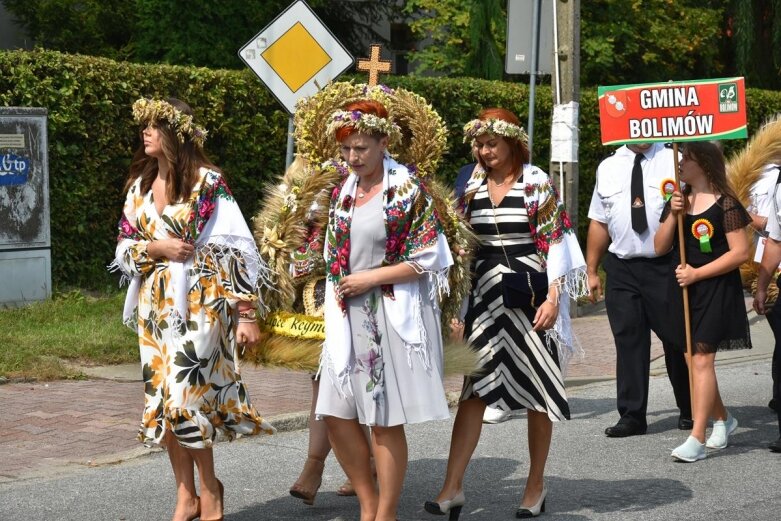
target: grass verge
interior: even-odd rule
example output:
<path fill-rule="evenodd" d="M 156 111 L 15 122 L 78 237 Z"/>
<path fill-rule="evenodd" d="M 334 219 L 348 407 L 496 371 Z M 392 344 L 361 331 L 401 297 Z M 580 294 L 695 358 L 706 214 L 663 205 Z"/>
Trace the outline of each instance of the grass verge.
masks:
<path fill-rule="evenodd" d="M 138 343 L 136 334 L 121 323 L 121 316 L 124 298 L 124 293 L 100 296 L 88 296 L 76 290 L 68 293 L 57 295 L 52 299 L 20 308 L 0 309 L 0 376 L 10 379 L 43 380 L 70 378 L 83 378 L 83 374 L 68 365 L 108 365 L 138 361 Z"/>

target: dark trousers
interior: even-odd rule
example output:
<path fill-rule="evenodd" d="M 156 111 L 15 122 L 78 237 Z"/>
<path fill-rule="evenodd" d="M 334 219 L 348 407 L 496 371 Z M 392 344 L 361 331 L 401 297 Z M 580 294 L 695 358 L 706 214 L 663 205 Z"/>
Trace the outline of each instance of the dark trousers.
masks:
<path fill-rule="evenodd" d="M 781 301 L 777 300 L 771 310 L 766 316 L 768 322 L 774 335 L 775 345 L 772 360 L 771 370 L 772 382 L 772 396 L 775 401 L 778 418 L 779 432 L 781 433 L 781 362 Z"/>
<path fill-rule="evenodd" d="M 648 397 L 650 362 L 651 331 L 655 332 L 662 340 L 668 374 L 681 417 L 691 418 L 691 407 L 688 372 L 683 348 L 664 340 L 665 315 L 669 307 L 667 302 L 668 280 L 671 268 L 670 257 L 621 259 L 609 252 L 603 264 L 607 277 L 605 293 L 607 313 L 617 352 L 616 378 L 617 382 L 617 407 L 620 417 L 619 423 L 632 423 L 647 427 L 646 414 Z"/>

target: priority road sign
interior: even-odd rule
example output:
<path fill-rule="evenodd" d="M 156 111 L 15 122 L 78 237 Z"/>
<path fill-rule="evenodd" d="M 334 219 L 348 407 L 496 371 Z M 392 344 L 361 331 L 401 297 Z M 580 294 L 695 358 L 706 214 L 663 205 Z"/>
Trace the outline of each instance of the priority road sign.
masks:
<path fill-rule="evenodd" d="M 270 90 L 290 114 L 295 113 L 295 105 L 299 98 L 313 95 L 322 87 L 342 73 L 353 64 L 353 58 L 310 8 L 304 0 L 297 0 L 239 50 L 239 56 L 253 71 Z"/>

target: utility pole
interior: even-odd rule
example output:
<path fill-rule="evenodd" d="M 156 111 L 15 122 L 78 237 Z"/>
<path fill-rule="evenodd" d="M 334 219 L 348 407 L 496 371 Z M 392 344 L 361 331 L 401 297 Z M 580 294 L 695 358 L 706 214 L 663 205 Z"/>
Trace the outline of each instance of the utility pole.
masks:
<path fill-rule="evenodd" d="M 555 186 L 559 188 L 576 233 L 578 228 L 578 211 L 579 175 L 577 157 L 579 134 L 578 128 L 580 93 L 580 0 L 554 0 L 554 49 L 552 79 L 554 110 L 552 125 L 552 150 L 550 168 L 551 176 Z M 570 307 L 570 317 L 578 317 L 578 306 L 574 302 Z M 562 150 L 557 151 L 557 143 Z"/>
<path fill-rule="evenodd" d="M 571 102 L 577 103 L 575 111 L 579 112 L 580 92 L 580 0 L 555 0 L 555 14 L 556 32 L 553 39 L 557 39 L 558 53 L 554 54 L 553 89 L 554 105 L 565 105 Z M 579 176 L 576 156 L 574 161 L 560 162 L 551 160 L 550 169 L 555 186 L 563 188 L 564 203 L 577 231 Z M 577 116 L 564 125 L 568 127 L 575 126 L 571 135 L 575 142 L 573 146 L 576 153 L 578 145 Z M 560 91 L 557 92 L 557 75 Z"/>

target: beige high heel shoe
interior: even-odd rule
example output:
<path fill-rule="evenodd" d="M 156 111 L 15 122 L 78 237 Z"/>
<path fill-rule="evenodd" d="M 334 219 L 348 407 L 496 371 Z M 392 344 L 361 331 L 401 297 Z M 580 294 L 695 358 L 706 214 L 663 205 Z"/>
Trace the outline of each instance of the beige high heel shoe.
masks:
<path fill-rule="evenodd" d="M 316 496 L 322 482 L 322 476 L 324 469 L 324 460 L 309 456 L 306 461 L 303 469 L 299 478 L 289 490 L 290 495 L 297 498 L 302 499 L 304 504 L 309 505 L 313 505 Z M 303 476 L 310 479 L 316 475 L 316 485 L 309 489 L 299 482 Z"/>
<path fill-rule="evenodd" d="M 437 515 L 444 515 L 449 514 L 449 521 L 457 521 L 465 503 L 465 497 L 463 491 L 462 491 L 454 497 L 449 500 L 444 500 L 439 502 L 425 501 L 424 508 L 426 512 Z"/>
<path fill-rule="evenodd" d="M 542 493 L 535 504 L 531 506 L 527 507 L 522 506 L 517 509 L 516 514 L 516 518 L 531 518 L 536 517 L 545 512 L 545 508 L 547 492 L 547 488 L 543 487 Z"/>
<path fill-rule="evenodd" d="M 219 489 L 220 497 L 220 502 L 222 506 L 223 514 L 218 518 L 210 520 L 205 519 L 201 518 L 201 521 L 224 521 L 224 487 L 222 482 L 219 479 L 217 480 Z"/>

